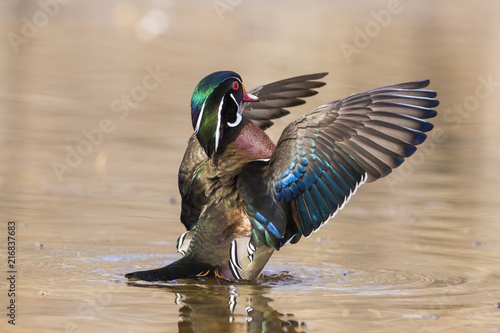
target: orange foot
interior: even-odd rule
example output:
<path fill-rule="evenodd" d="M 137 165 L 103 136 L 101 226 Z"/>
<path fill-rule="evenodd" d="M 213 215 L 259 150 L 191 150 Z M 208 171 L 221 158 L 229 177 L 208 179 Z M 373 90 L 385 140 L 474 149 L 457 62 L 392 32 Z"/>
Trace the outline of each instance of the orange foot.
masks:
<path fill-rule="evenodd" d="M 218 278 L 228 281 L 230 281 L 230 279 L 224 277 L 219 274 L 219 269 L 216 269 L 214 272 L 216 278 Z"/>

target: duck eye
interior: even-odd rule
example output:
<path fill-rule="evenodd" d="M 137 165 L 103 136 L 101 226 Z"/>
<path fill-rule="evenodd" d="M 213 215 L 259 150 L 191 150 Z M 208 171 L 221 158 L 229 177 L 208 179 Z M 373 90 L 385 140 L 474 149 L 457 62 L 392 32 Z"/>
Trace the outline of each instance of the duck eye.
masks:
<path fill-rule="evenodd" d="M 238 90 L 239 88 L 239 84 L 236 80 L 235 82 L 233 82 L 232 86 L 233 90 Z"/>

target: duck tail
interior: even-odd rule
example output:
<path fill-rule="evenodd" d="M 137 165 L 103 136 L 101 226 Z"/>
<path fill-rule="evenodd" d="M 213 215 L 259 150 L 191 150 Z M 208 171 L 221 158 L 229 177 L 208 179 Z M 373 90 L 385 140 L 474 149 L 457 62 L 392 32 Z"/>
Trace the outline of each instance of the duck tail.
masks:
<path fill-rule="evenodd" d="M 139 271 L 126 274 L 125 277 L 132 281 L 140 280 L 149 281 L 166 281 L 204 275 L 214 269 L 209 265 L 199 263 L 188 257 L 184 257 L 164 267 L 151 270 Z"/>

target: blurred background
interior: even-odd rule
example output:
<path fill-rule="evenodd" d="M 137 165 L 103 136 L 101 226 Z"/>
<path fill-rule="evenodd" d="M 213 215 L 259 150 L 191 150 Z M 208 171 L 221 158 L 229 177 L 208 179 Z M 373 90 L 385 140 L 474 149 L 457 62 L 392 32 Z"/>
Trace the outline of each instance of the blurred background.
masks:
<path fill-rule="evenodd" d="M 304 332 L 349 331 L 416 332 L 439 331 L 500 331 L 499 305 L 500 261 L 500 173 L 500 114 L 500 30 L 498 1 L 326 1 L 266 1 L 260 0 L 162 1 L 4 0 L 0 3 L 0 224 L 4 232 L 0 244 L 6 244 L 7 221 L 16 220 L 17 326 L 9 325 L 4 314 L 0 323 L 1 331 L 74 332 L 189 332 L 292 331 Z M 211 282 L 127 285 L 124 274 L 134 270 L 160 267 L 179 257 L 174 248 L 178 236 L 185 230 L 179 221 L 180 203 L 177 187 L 177 170 L 192 131 L 189 108 L 192 91 L 201 78 L 216 70 L 232 70 L 241 74 L 247 88 L 302 74 L 327 71 L 326 86 L 267 132 L 276 141 L 286 124 L 315 107 L 354 93 L 386 85 L 428 78 L 441 103 L 434 121 L 435 128 L 416 154 L 385 179 L 362 187 L 342 212 L 316 234 L 275 254 L 256 283 L 225 285 Z M 0 304 L 8 305 L 6 280 L 2 278 Z M 7 276 L 7 249 L 1 246 L 1 266 Z"/>

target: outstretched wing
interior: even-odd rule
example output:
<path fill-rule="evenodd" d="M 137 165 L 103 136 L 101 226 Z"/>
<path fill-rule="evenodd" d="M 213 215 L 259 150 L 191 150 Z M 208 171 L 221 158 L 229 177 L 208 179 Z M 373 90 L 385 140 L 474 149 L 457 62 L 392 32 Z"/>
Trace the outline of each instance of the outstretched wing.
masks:
<path fill-rule="evenodd" d="M 326 83 L 315 80 L 321 79 L 329 73 L 317 73 L 313 74 L 299 76 L 260 86 L 249 91 L 249 93 L 258 97 L 260 102 L 247 102 L 242 104 L 242 115 L 251 120 L 262 129 L 264 130 L 273 125 L 272 119 L 283 117 L 290 113 L 285 108 L 291 107 L 304 104 L 306 102 L 301 98 L 309 97 L 317 94 L 316 88 L 322 87 Z"/>
<path fill-rule="evenodd" d="M 259 102 L 243 103 L 242 108 L 242 114 L 257 124 L 263 129 L 267 128 L 273 124 L 271 120 L 281 117 L 289 113 L 285 108 L 300 105 L 306 103 L 302 98 L 315 95 L 318 92 L 312 89 L 326 85 L 323 82 L 315 81 L 327 75 L 327 73 L 319 73 L 295 77 L 260 86 L 248 92 L 259 97 Z M 185 226 L 187 230 L 193 229 L 196 225 L 208 201 L 205 191 L 206 187 L 206 162 L 207 156 L 193 134 L 189 140 L 187 149 L 180 167 L 178 178 L 180 192 L 182 200 L 181 217 L 181 221 Z M 186 244 L 179 244 L 186 247 Z"/>
<path fill-rule="evenodd" d="M 252 219 L 256 241 L 265 243 L 275 249 L 289 241 L 294 242 L 298 241 L 302 235 L 308 236 L 342 208 L 359 186 L 365 182 L 371 182 L 387 175 L 416 151 L 416 147 L 426 139 L 426 132 L 432 129 L 434 125 L 422 119 L 432 118 L 437 114 L 432 108 L 438 105 L 435 91 L 423 90 L 429 83 L 428 79 L 385 87 L 350 96 L 344 99 L 320 106 L 289 125 L 284 131 L 266 168 L 262 168 L 261 172 L 267 175 L 265 181 L 270 184 L 267 190 L 269 200 L 273 198 L 277 205 L 283 208 L 283 203 L 287 203 L 292 217 L 283 224 L 283 218 L 274 220 L 270 216 L 269 202 L 261 209 L 259 203 L 253 203 L 254 216 L 260 217 Z"/>

